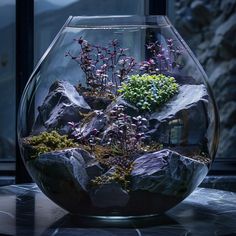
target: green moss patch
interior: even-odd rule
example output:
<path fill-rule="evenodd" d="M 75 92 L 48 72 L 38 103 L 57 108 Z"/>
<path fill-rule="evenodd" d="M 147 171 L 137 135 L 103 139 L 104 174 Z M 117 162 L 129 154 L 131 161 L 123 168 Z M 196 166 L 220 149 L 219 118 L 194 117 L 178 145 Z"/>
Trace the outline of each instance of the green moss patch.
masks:
<path fill-rule="evenodd" d="M 123 94 L 124 98 L 136 106 L 140 109 L 146 111 L 151 111 L 162 105 L 168 101 L 172 96 L 178 92 L 178 88 L 179 86 L 176 82 L 174 77 L 166 76 L 162 74 L 156 75 L 151 75 L 145 74 L 141 76 L 139 75 L 135 75 L 131 76 L 127 83 L 123 83 L 119 92 Z"/>
<path fill-rule="evenodd" d="M 43 132 L 40 134 L 36 136 L 30 136 L 26 138 L 25 138 L 23 142 L 25 147 L 29 147 L 27 148 L 30 149 L 30 154 L 31 158 L 35 158 L 39 155 L 45 153 L 58 150 L 62 150 L 68 148 L 73 148 L 79 146 L 73 140 L 69 139 L 67 135 L 61 135 L 57 132 L 56 131 L 53 131 L 49 132 Z"/>

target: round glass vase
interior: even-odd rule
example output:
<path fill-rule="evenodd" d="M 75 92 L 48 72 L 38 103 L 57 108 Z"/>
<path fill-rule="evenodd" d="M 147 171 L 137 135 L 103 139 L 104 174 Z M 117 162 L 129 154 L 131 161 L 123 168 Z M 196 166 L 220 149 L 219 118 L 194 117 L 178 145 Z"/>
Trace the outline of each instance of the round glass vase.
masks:
<path fill-rule="evenodd" d="M 29 173 L 42 191 L 54 202 L 71 213 L 96 217 L 140 217 L 160 214 L 173 207 L 189 195 L 204 179 L 214 158 L 218 142 L 218 113 L 212 93 L 207 83 L 207 78 L 201 66 L 189 48 L 165 16 L 96 16 L 92 17 L 69 17 L 65 24 L 39 62 L 26 85 L 21 101 L 18 116 L 18 138 L 22 157 Z"/>

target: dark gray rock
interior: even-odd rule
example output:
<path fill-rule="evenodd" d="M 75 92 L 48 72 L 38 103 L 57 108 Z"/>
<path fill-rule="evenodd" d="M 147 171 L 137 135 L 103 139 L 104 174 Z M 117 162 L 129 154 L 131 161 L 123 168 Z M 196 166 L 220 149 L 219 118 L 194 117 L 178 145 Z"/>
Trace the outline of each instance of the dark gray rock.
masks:
<path fill-rule="evenodd" d="M 235 41 L 233 40 L 232 39 L 235 34 L 236 28 L 236 23 L 235 25 L 236 19 L 236 14 L 232 14 L 234 15 L 231 15 L 229 19 L 219 26 L 216 31 L 216 35 L 223 35 L 223 36 L 231 39 L 231 41 Z"/>
<path fill-rule="evenodd" d="M 110 207 L 125 207 L 129 200 L 129 196 L 128 192 L 123 189 L 122 188 L 118 183 L 113 182 L 111 183 L 105 184 L 95 189 L 90 193 L 90 197 L 93 204 L 97 207 L 107 208 Z"/>
<path fill-rule="evenodd" d="M 202 163 L 186 157 L 167 149 L 166 149 L 153 153 L 146 154 L 138 158 L 134 162 L 134 166 L 132 171 L 131 176 L 132 191 L 136 191 L 141 190 L 167 195 L 181 196 L 185 196 L 192 192 L 201 182 L 207 174 L 208 170 L 207 166 Z"/>
<path fill-rule="evenodd" d="M 232 158 L 233 161 L 235 159 L 236 147 L 235 136 L 236 130 L 236 126 L 234 121 L 234 125 L 232 127 L 226 128 L 225 125 L 223 129 L 222 127 L 221 130 L 220 135 L 221 133 L 220 140 L 218 150 L 218 157 L 223 159 L 227 157 L 228 158 Z M 229 155 L 227 156 L 226 154 L 228 153 Z"/>
<path fill-rule="evenodd" d="M 208 125 L 208 120 L 207 115 L 203 112 L 208 101 L 208 96 L 206 88 L 204 85 L 183 85 L 179 87 L 179 92 L 168 102 L 155 112 L 150 115 L 149 120 L 150 129 L 147 133 L 153 139 L 157 141 L 161 142 L 165 144 L 188 144 L 196 145 L 202 142 L 205 137 L 206 132 Z M 179 134 L 173 139 L 177 139 L 172 141 L 171 135 L 172 129 Z"/>
<path fill-rule="evenodd" d="M 127 204 L 129 199 L 129 195 L 127 191 L 123 189 L 121 185 L 120 184 L 115 182 L 111 182 L 100 186 L 92 188 L 89 194 L 94 206 L 99 207 L 123 207 Z M 113 175 L 116 169 L 114 166 L 111 168 L 105 173 L 101 176 L 106 176 L 108 177 Z"/>
<path fill-rule="evenodd" d="M 215 66 L 213 73 L 212 71 L 210 78 L 209 76 L 209 81 L 212 86 L 214 87 L 216 83 L 222 82 L 223 81 L 219 81 L 224 78 L 228 75 L 229 71 L 227 67 L 228 63 L 224 62 L 220 64 L 216 67 Z"/>
<path fill-rule="evenodd" d="M 131 116 L 135 116 L 139 115 L 139 109 L 133 105 L 123 99 L 121 95 L 120 97 L 119 97 L 113 102 L 108 106 L 105 112 L 105 113 L 109 113 L 115 106 L 122 105 L 124 106 L 124 113 L 127 114 Z"/>
<path fill-rule="evenodd" d="M 232 14 L 229 19 L 219 26 L 216 31 L 216 36 L 219 37 L 221 36 L 222 37 L 221 41 L 223 42 L 221 43 L 224 47 L 220 50 L 223 55 L 226 53 L 223 51 L 227 51 L 228 57 L 226 57 L 227 60 L 233 57 L 235 55 L 236 55 L 235 51 L 236 43 L 233 39 L 235 37 L 236 31 L 236 14 Z M 231 54 L 231 57 L 230 56 Z"/>
<path fill-rule="evenodd" d="M 47 184 L 54 189 L 60 188 L 60 181 L 75 183 L 73 184 L 85 191 L 89 188 L 88 187 L 89 181 L 97 176 L 101 175 L 103 170 L 94 157 L 84 150 L 76 148 L 71 149 L 66 149 L 64 150 L 51 152 L 39 155 L 35 160 L 30 161 L 30 165 L 34 176 L 36 173 L 35 179 L 39 181 L 43 179 L 44 185 Z M 47 179 L 51 181 L 51 180 L 55 181 L 52 183 L 47 183 Z"/>
<path fill-rule="evenodd" d="M 189 108 L 193 106 L 196 106 L 197 103 L 202 102 L 200 101 L 207 102 L 208 100 L 208 96 L 206 88 L 204 85 L 184 85 L 180 86 L 178 94 L 177 94 L 168 102 L 161 108 L 156 112 L 151 115 L 150 120 L 152 119 L 156 119 L 160 122 L 174 118 L 179 111 L 188 109 Z"/>
<path fill-rule="evenodd" d="M 210 77 L 209 76 L 209 81 L 213 88 L 213 90 L 216 96 L 215 96 L 220 112 L 221 120 L 223 121 L 224 120 L 224 124 L 221 125 L 225 126 L 224 125 L 230 126 L 235 123 L 233 122 L 232 124 L 232 119 L 225 123 L 225 121 L 223 118 L 226 114 L 224 114 L 228 112 L 223 108 L 225 107 L 225 103 L 233 102 L 236 98 L 235 81 L 236 65 L 236 61 L 234 58 L 233 60 L 226 62 L 220 63 L 213 71 Z M 217 94 L 221 94 L 221 96 L 217 96 Z M 236 107 L 232 107 L 233 110 Z"/>
<path fill-rule="evenodd" d="M 225 17 L 227 17 L 231 15 L 231 14 L 235 12 L 236 6 L 236 1 L 228 0 L 223 0 L 225 1 L 221 1 L 220 8 L 220 9 Z"/>
<path fill-rule="evenodd" d="M 179 26 L 181 30 L 183 33 L 183 35 L 187 35 L 191 33 L 193 33 L 193 34 L 199 31 L 199 27 L 200 29 L 199 24 L 196 20 L 192 15 L 187 15 L 181 22 Z"/>
<path fill-rule="evenodd" d="M 94 130 L 95 129 L 100 132 L 101 131 L 105 128 L 108 119 L 107 116 L 101 111 L 94 111 L 94 112 L 90 114 L 82 121 L 80 126 L 79 128 L 81 133 L 83 137 L 89 137 Z"/>
<path fill-rule="evenodd" d="M 204 25 L 209 22 L 211 18 L 210 17 L 210 12 L 208 8 L 204 2 L 205 1 L 196 0 L 198 1 L 193 1 L 190 7 L 192 11 L 193 16 L 194 16 L 199 23 L 201 23 L 201 25 Z"/>
<path fill-rule="evenodd" d="M 33 127 L 33 134 L 37 133 L 43 130 L 47 130 L 58 129 L 65 133 L 67 129 L 67 123 L 70 121 L 79 122 L 83 117 L 83 113 L 88 113 L 91 109 L 82 96 L 80 96 L 73 85 L 66 81 L 57 81 L 52 84 L 49 90 L 49 92 L 42 105 L 38 109 L 39 113 L 35 123 Z"/>
<path fill-rule="evenodd" d="M 112 99 L 108 98 L 99 97 L 93 96 L 86 96 L 84 97 L 86 101 L 91 108 L 91 109 L 96 110 L 102 110 L 106 109 L 108 105 L 112 102 Z"/>
<path fill-rule="evenodd" d="M 231 128 L 231 125 L 229 124 L 235 124 L 236 118 L 236 111 L 235 109 L 236 105 L 236 101 L 230 101 L 226 103 L 225 103 L 221 110 L 222 115 L 221 116 L 221 120 L 223 125 L 228 128 Z"/>
<path fill-rule="evenodd" d="M 235 154 L 233 147 L 236 147 L 236 139 L 231 130 L 235 123 L 224 107 L 226 103 L 230 114 L 234 114 L 233 110 L 236 110 L 236 108 L 232 102 L 236 100 L 236 90 L 235 69 L 236 67 L 232 61 L 235 59 L 236 51 L 235 29 L 236 23 L 235 17 L 236 5 L 236 1 L 226 0 L 202 1 L 209 11 L 210 21 L 203 24 L 201 17 L 202 16 L 196 17 L 190 7 L 195 8 L 198 4 L 199 0 L 194 0 L 190 1 L 181 1 L 181 4 L 175 4 L 175 26 L 179 32 L 184 38 L 186 42 L 195 53 L 198 59 L 200 59 L 203 66 L 210 78 L 209 81 L 213 90 L 217 104 L 220 110 L 221 128 L 221 136 L 217 156 L 224 158 L 225 156 L 234 158 Z M 197 21 L 198 24 L 202 24 L 201 27 L 195 27 L 190 23 L 190 27 L 194 27 L 194 29 L 187 29 L 183 26 L 187 20 L 191 18 L 191 22 Z M 232 69 L 231 64 L 233 65 L 234 70 Z"/>

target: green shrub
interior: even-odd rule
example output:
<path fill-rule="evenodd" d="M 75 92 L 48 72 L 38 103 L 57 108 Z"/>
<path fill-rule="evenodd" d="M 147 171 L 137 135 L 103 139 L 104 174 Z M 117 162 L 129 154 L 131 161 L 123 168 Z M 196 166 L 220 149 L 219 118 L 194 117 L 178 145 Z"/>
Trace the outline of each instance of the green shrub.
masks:
<path fill-rule="evenodd" d="M 58 150 L 62 150 L 68 148 L 72 148 L 77 146 L 77 144 L 70 139 L 68 139 L 67 135 L 61 135 L 57 132 L 56 131 L 53 131 L 49 132 L 43 132 L 40 134 L 36 136 L 30 136 L 24 139 L 24 145 L 30 147 L 31 151 L 31 158 L 35 158 L 39 155 L 44 153 L 53 151 Z"/>
<path fill-rule="evenodd" d="M 166 76 L 162 74 L 156 75 L 151 75 L 145 74 L 141 76 L 139 75 L 134 75 L 130 77 L 130 78 L 126 83 L 122 83 L 121 88 L 118 92 L 122 93 L 125 99 L 139 108 L 139 109 L 147 111 L 155 110 L 159 106 L 163 104 L 169 100 L 178 90 L 178 85 L 173 77 Z"/>

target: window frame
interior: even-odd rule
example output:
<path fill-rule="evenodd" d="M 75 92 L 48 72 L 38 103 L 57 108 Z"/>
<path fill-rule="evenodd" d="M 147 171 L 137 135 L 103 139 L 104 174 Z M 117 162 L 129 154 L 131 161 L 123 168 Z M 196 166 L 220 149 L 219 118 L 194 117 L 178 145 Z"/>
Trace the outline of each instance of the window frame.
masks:
<path fill-rule="evenodd" d="M 34 66 L 34 4 L 34 0 L 16 0 L 15 4 L 16 12 L 16 73 L 15 77 L 16 79 L 16 111 L 18 111 L 19 104 L 22 93 L 25 86 L 30 75 L 33 70 Z M 17 183 L 33 182 L 27 171 L 21 158 L 16 134 L 16 160 L 0 160 L 0 176 L 15 176 L 16 180 L 16 184 Z M 230 158 L 224 157 L 226 158 L 216 158 L 210 170 L 209 175 L 236 175 L 236 157 Z M 169 13 L 173 13 L 173 4 L 168 4 L 167 8 Z"/>
<path fill-rule="evenodd" d="M 22 93 L 30 75 L 33 70 L 34 66 L 34 0 L 16 0 L 16 111 L 18 112 L 19 105 Z M 33 182 L 27 171 L 25 167 L 22 159 L 20 153 L 17 137 L 17 127 L 16 130 L 16 161 L 15 182 L 18 183 Z M 16 128 L 17 126 L 17 113 L 16 115 Z"/>

